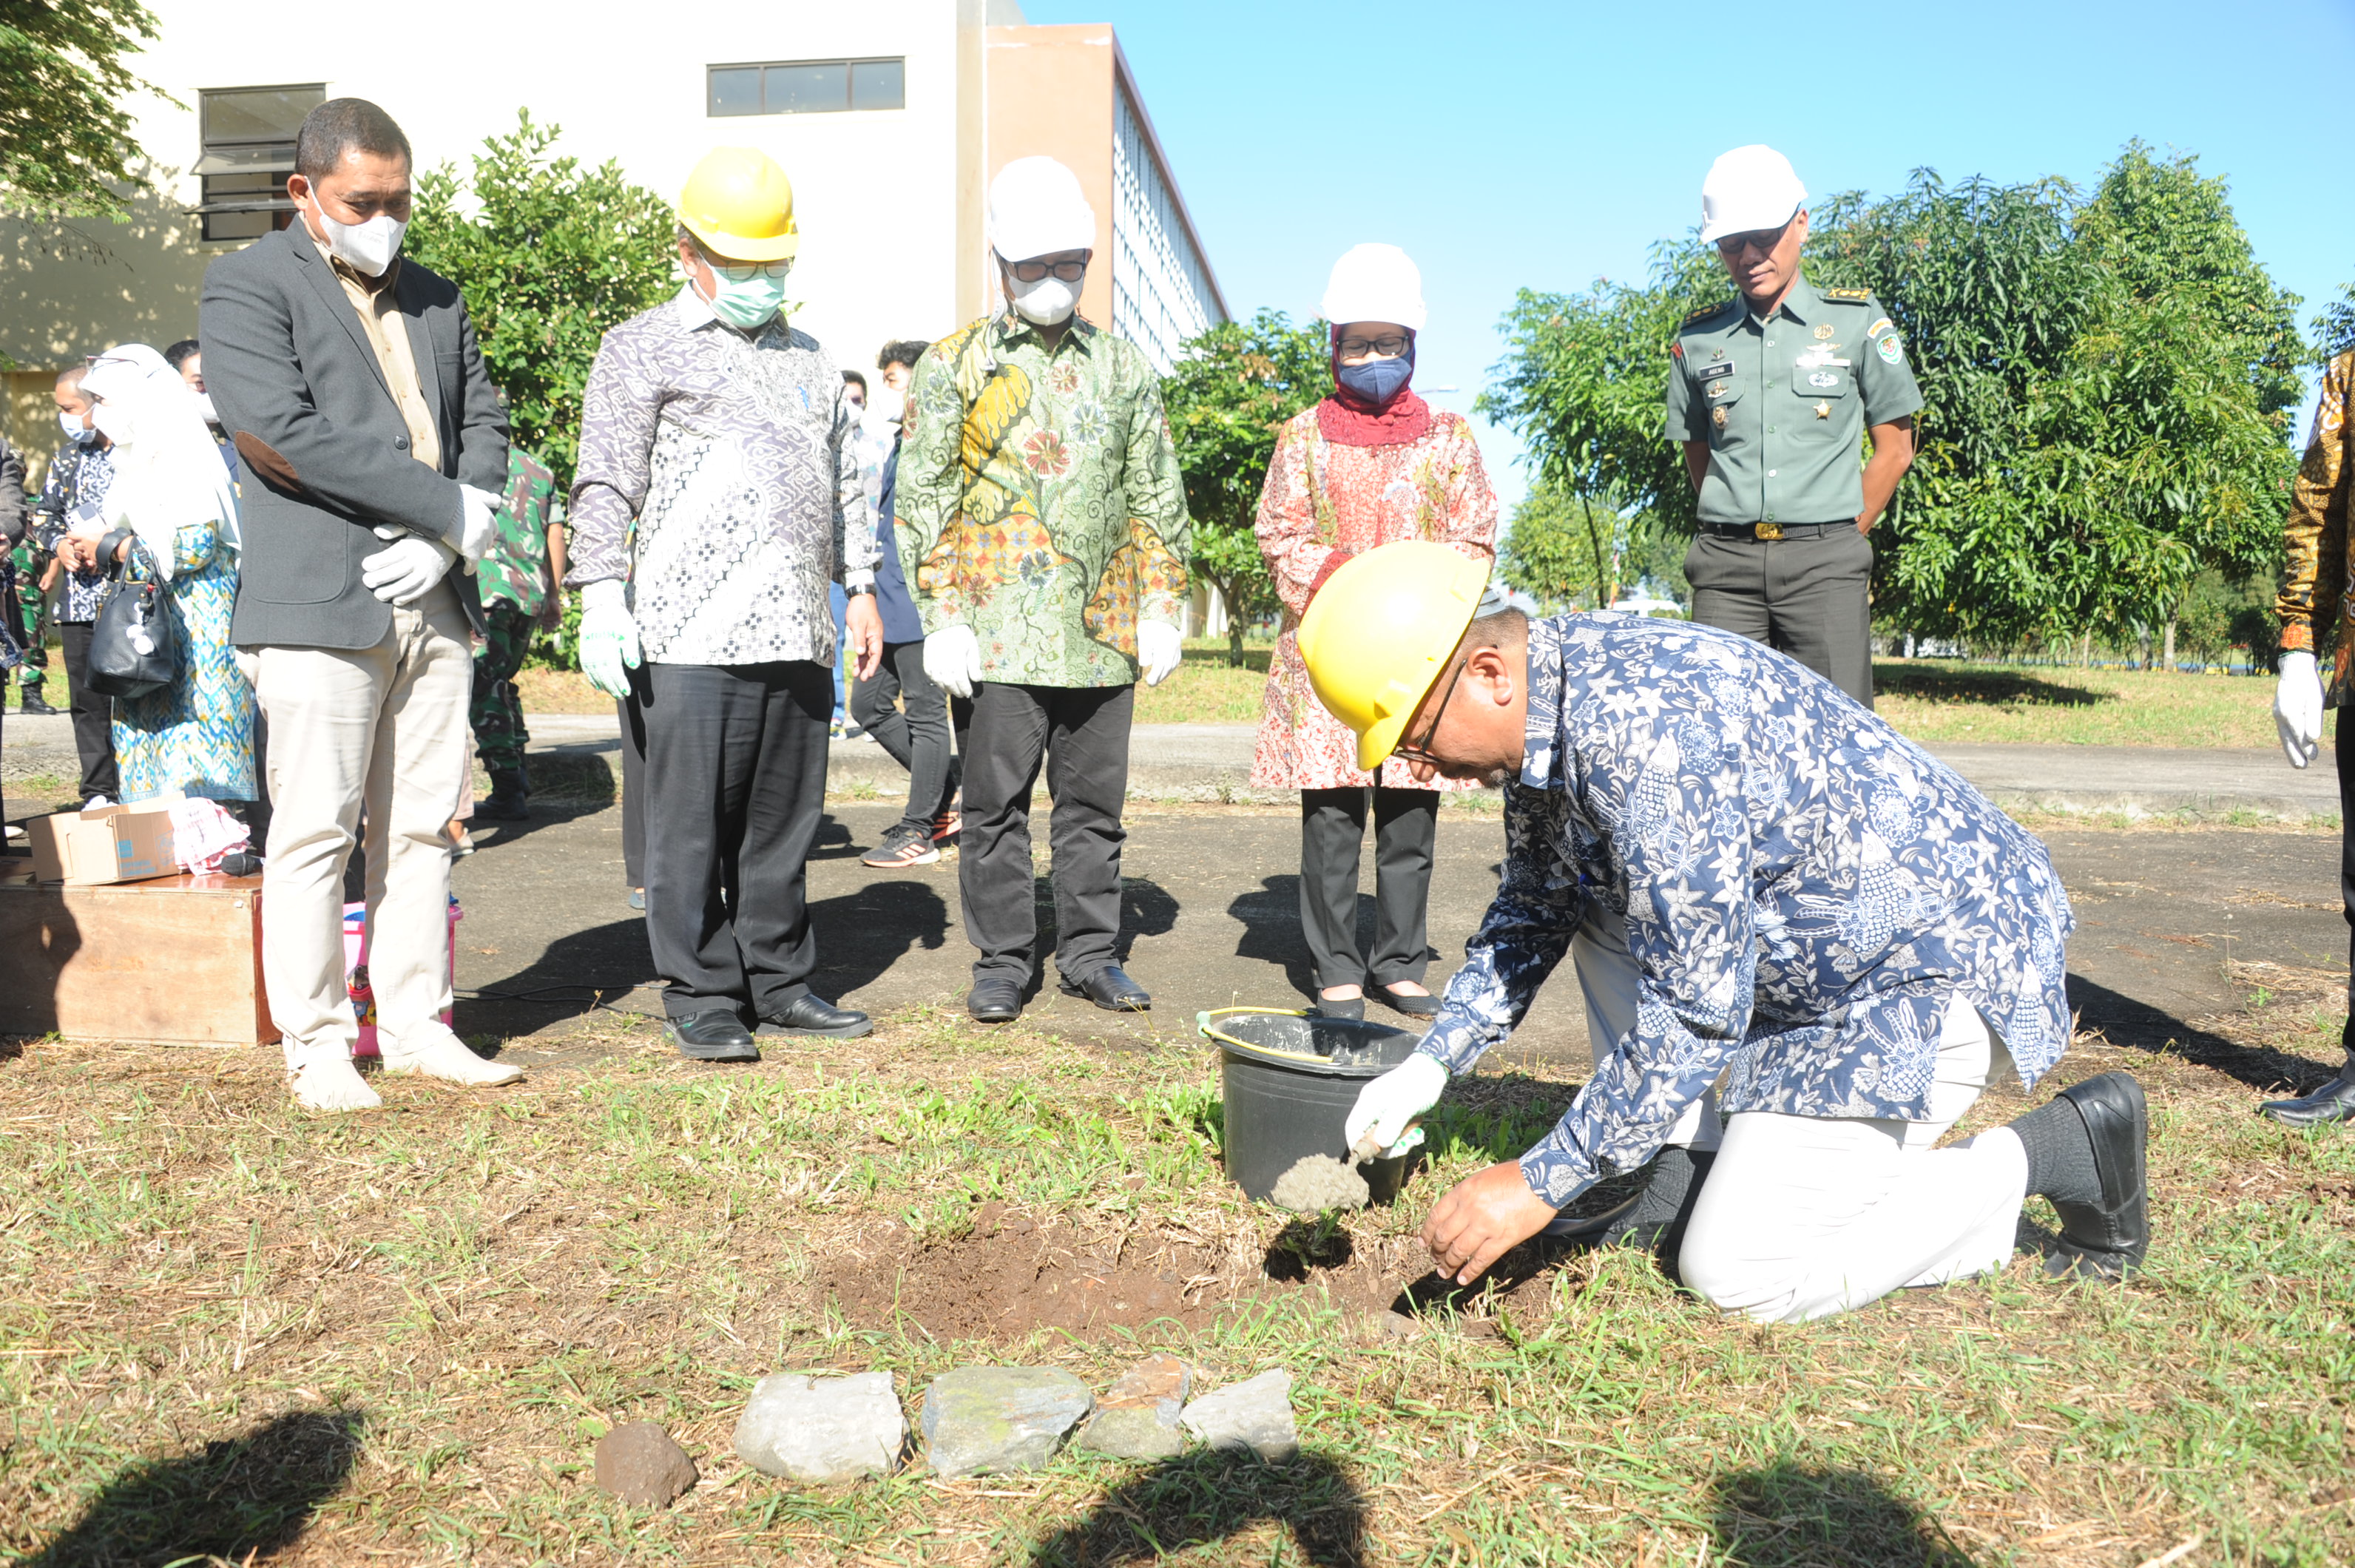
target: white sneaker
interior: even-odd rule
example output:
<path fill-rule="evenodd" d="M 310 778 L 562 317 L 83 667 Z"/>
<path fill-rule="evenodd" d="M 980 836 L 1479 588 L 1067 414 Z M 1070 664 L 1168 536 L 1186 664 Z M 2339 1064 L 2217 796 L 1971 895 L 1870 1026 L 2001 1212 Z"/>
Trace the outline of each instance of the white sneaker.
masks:
<path fill-rule="evenodd" d="M 520 1068 L 512 1064 L 490 1061 L 477 1055 L 445 1026 L 434 1020 L 418 1029 L 414 1042 L 396 1042 L 387 1031 L 379 1034 L 383 1071 L 389 1073 L 417 1074 L 467 1086 L 493 1086 L 520 1082 L 525 1075 Z"/>
<path fill-rule="evenodd" d="M 337 1113 L 380 1108 L 381 1099 L 360 1076 L 346 1048 L 338 1041 L 307 1047 L 289 1045 L 286 1050 L 292 1092 L 298 1104 L 314 1110 Z"/>

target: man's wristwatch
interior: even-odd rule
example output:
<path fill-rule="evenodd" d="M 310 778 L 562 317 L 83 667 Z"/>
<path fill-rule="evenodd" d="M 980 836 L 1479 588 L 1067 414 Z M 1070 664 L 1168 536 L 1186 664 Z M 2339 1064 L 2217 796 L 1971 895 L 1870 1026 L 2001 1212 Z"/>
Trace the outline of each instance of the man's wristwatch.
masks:
<path fill-rule="evenodd" d="M 846 597 L 874 596 L 876 592 L 875 585 L 871 582 L 846 588 Z"/>

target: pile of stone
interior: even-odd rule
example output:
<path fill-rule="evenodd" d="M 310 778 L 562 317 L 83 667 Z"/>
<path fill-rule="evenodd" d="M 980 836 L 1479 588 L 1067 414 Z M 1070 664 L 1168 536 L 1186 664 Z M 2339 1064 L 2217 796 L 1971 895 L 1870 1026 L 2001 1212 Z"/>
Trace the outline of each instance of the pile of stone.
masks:
<path fill-rule="evenodd" d="M 1267 1460 L 1289 1459 L 1298 1451 L 1297 1433 L 1290 1403 L 1291 1374 L 1279 1369 L 1190 1399 L 1194 1371 L 1176 1357 L 1159 1355 L 1129 1368 L 1098 1401 L 1082 1381 L 1058 1368 L 997 1366 L 962 1367 L 933 1379 L 924 1391 L 920 1419 L 923 1458 L 934 1474 L 950 1477 L 1019 1471 L 1046 1464 L 1077 1429 L 1080 1448 L 1122 1458 L 1151 1460 L 1177 1456 L 1192 1441 L 1212 1448 L 1246 1449 Z M 872 1372 L 850 1377 L 779 1373 L 759 1383 L 737 1427 L 733 1445 L 739 1457 L 763 1473 L 806 1484 L 828 1484 L 895 1472 L 907 1454 L 910 1429 L 889 1373 Z"/>

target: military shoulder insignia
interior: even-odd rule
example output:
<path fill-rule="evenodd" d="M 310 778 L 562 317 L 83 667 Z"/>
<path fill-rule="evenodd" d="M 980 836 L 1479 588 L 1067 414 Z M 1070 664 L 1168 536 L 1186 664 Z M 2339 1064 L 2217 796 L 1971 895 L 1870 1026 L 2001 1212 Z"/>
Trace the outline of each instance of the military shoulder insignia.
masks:
<path fill-rule="evenodd" d="M 1681 325 L 1688 326 L 1717 315 L 1723 311 L 1733 302 L 1726 301 L 1700 307 L 1690 313 Z"/>
<path fill-rule="evenodd" d="M 1824 295 L 1827 299 L 1856 303 L 1869 302 L 1872 297 L 1870 290 L 1850 288 L 1831 288 L 1824 291 Z"/>

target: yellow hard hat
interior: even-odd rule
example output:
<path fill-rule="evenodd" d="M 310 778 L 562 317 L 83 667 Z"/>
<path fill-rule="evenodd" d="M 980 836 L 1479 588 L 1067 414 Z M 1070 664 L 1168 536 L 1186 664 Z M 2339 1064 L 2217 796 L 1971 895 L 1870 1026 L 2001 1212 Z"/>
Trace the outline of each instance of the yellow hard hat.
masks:
<path fill-rule="evenodd" d="M 689 175 L 677 207 L 679 219 L 714 255 L 731 261 L 762 262 L 790 260 L 798 251 L 798 233 L 793 213 L 793 188 L 783 168 L 764 152 L 746 147 L 719 147 L 705 155 Z"/>
<path fill-rule="evenodd" d="M 1316 695 L 1325 707 L 1359 737 L 1359 766 L 1369 772 L 1380 766 L 1395 748 L 1409 719 L 1442 672 L 1472 620 L 1488 577 L 1488 566 L 1442 544 L 1410 539 L 1379 547 L 1349 560 L 1332 573 L 1312 600 L 1297 631 L 1297 645 Z"/>

